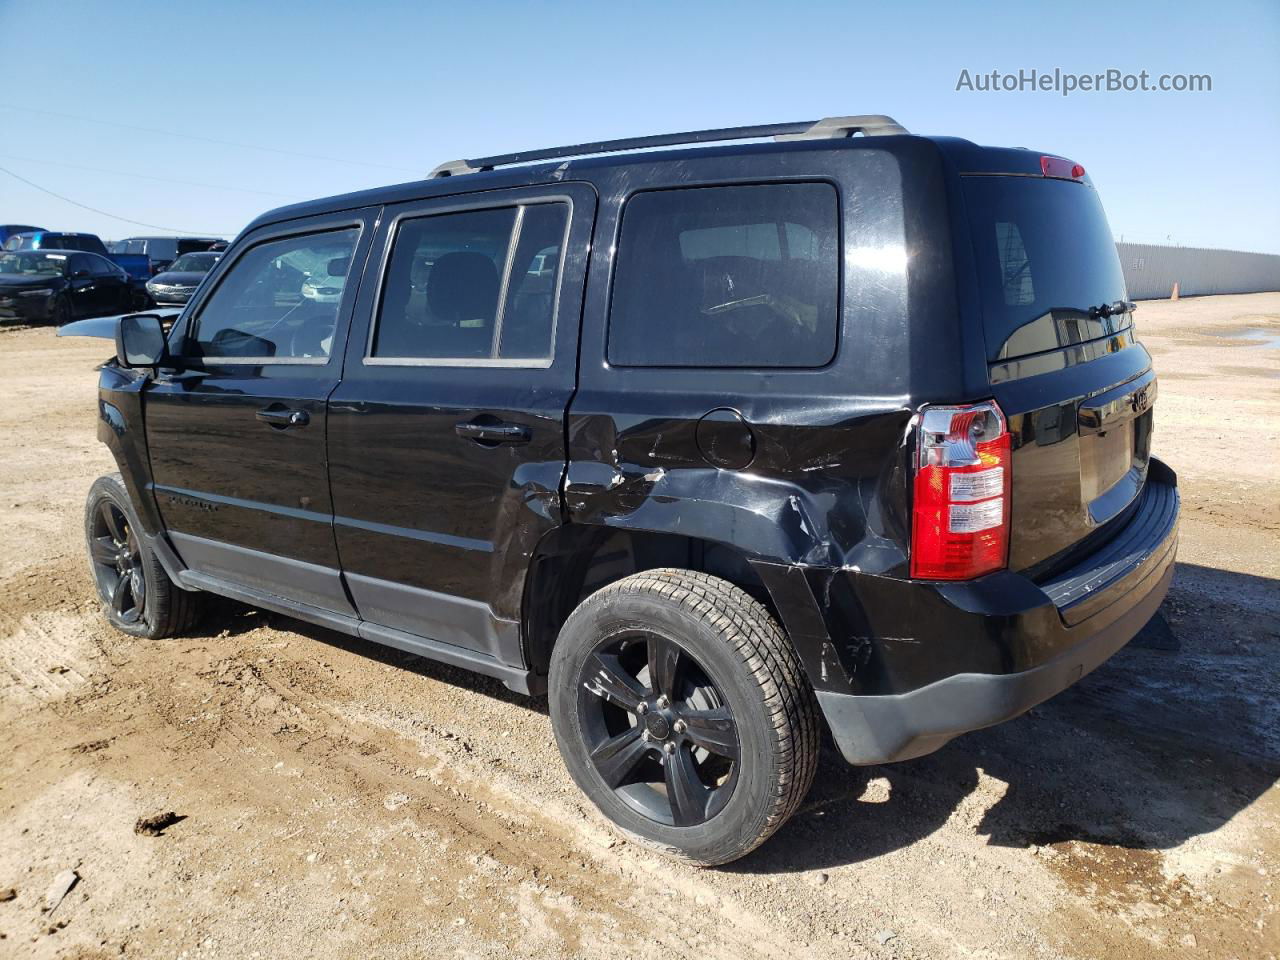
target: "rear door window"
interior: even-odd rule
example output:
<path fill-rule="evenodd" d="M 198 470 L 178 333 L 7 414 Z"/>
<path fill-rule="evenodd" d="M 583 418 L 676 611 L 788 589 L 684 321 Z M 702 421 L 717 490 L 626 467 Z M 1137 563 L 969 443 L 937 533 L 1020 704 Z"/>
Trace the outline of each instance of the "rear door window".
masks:
<path fill-rule="evenodd" d="M 609 363 L 619 366 L 701 367 L 820 367 L 835 357 L 838 326 L 838 206 L 835 188 L 819 182 L 660 190 L 637 194 L 625 204 L 616 263 L 607 346 Z"/>
<path fill-rule="evenodd" d="M 405 360 L 432 363 L 550 363 L 560 263 L 569 214 L 568 203 L 548 202 L 407 218 L 397 225 L 374 333 L 370 357 L 384 361 Z"/>

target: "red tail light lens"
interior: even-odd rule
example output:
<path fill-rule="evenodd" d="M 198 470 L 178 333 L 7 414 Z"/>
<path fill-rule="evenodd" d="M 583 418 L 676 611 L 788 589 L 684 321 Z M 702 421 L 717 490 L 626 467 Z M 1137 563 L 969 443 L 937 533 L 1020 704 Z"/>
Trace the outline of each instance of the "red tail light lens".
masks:
<path fill-rule="evenodd" d="M 917 449 L 911 545 L 910 574 L 913 578 L 955 580 L 974 578 L 1006 566 L 1008 552 L 1011 442 L 1004 416 L 994 401 L 963 407 L 926 407 L 917 423 Z"/>

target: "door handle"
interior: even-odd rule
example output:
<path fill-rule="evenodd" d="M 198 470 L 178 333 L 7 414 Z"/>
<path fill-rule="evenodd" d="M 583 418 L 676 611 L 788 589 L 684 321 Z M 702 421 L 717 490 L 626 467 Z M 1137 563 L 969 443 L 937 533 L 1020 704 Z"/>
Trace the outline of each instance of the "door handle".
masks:
<path fill-rule="evenodd" d="M 309 414 L 304 410 L 275 409 L 268 408 L 257 411 L 256 415 L 257 419 L 274 427 L 284 428 L 306 426 L 310 421 Z"/>
<path fill-rule="evenodd" d="M 529 442 L 531 436 L 529 428 L 523 425 L 507 423 L 461 422 L 454 427 L 458 436 L 486 445 L 509 444 L 520 444 Z"/>

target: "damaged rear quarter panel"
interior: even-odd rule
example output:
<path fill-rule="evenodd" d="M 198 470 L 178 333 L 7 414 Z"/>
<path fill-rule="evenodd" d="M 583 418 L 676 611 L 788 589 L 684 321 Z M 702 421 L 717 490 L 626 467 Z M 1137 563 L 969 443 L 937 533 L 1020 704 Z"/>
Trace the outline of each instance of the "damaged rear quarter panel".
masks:
<path fill-rule="evenodd" d="M 568 522 L 692 537 L 733 547 L 753 562 L 800 569 L 807 585 L 839 572 L 904 578 L 910 525 L 907 475 L 909 424 L 920 402 L 961 402 L 971 394 L 969 366 L 985 376 L 985 367 L 966 362 L 975 345 L 965 344 L 949 242 L 950 219 L 943 164 L 934 145 L 912 138 L 870 139 L 816 158 L 803 151 L 720 154 L 712 148 L 699 158 L 625 164 L 592 174 L 601 197 L 585 304 L 577 391 L 569 409 L 564 502 Z M 838 347 L 833 361 L 820 368 L 743 368 L 621 367 L 608 364 L 608 319 L 614 261 L 628 198 L 644 190 L 821 179 L 837 188 L 840 233 Z M 781 592 L 807 609 L 783 609 L 782 597 L 773 597 L 815 683 L 820 682 L 824 658 L 834 686 L 848 688 L 847 671 L 867 656 L 872 639 L 823 654 L 832 606 L 808 588 Z M 751 462 L 736 469 L 713 465 L 698 444 L 698 420 L 722 410 L 721 424 L 739 417 L 751 433 Z M 668 318 L 654 315 L 654 337 L 661 337 Z"/>

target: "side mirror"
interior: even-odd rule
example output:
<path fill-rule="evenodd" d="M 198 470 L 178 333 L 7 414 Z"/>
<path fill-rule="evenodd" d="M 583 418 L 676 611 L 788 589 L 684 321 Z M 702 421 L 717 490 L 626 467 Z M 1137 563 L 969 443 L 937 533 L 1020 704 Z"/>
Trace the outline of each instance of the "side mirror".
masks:
<path fill-rule="evenodd" d="M 122 366 L 128 368 L 162 366 L 167 354 L 165 333 L 159 316 L 152 314 L 134 314 L 121 317 L 118 323 L 116 334 L 116 360 Z"/>

